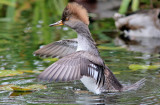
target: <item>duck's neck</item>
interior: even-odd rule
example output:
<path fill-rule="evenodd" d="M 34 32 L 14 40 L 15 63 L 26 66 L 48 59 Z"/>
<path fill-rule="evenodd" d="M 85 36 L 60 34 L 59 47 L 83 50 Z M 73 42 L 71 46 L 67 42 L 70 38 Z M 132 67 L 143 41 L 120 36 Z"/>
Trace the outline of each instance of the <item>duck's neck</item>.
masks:
<path fill-rule="evenodd" d="M 82 51 L 80 50 L 91 52 L 97 55 L 98 53 L 99 55 L 99 53 L 95 45 L 95 41 L 93 39 L 89 30 L 88 26 L 84 24 L 79 24 L 78 28 L 75 29 L 78 34 L 78 39 L 77 37 L 78 44 L 77 51 Z"/>

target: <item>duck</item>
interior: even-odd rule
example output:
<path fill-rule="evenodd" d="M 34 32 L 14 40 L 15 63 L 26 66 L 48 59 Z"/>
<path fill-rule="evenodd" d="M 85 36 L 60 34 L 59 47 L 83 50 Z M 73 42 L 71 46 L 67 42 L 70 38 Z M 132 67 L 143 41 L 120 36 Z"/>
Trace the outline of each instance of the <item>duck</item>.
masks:
<path fill-rule="evenodd" d="M 128 36 L 134 38 L 134 37 L 138 37 L 155 38 L 160 38 L 160 9 L 150 9 L 148 10 L 141 10 L 133 13 L 126 16 L 122 14 L 118 13 L 115 13 L 113 17 L 115 21 L 115 25 L 117 28 L 118 29 L 124 32 L 125 36 Z"/>
<path fill-rule="evenodd" d="M 78 37 L 75 39 L 69 39 L 57 41 L 44 46 L 33 53 L 36 55 L 48 57 L 56 57 L 61 58 L 47 68 L 38 76 L 38 80 L 42 81 L 53 82 L 51 81 L 60 82 L 58 81 L 65 82 L 79 80 L 80 80 L 89 91 L 94 93 L 96 94 L 100 94 L 106 92 L 118 92 L 130 90 L 135 90 L 139 88 L 144 85 L 144 83 L 145 79 L 142 79 L 135 83 L 129 86 L 123 86 L 118 80 L 112 72 L 105 64 L 103 60 L 100 56 L 100 54 L 95 44 L 95 42 L 92 36 L 88 27 L 89 23 L 88 13 L 86 9 L 81 5 L 77 3 L 73 2 L 70 2 L 66 7 L 63 12 L 61 20 L 55 23 L 51 24 L 50 23 L 50 27 L 55 26 L 59 26 L 64 25 L 69 27 L 76 31 Z"/>

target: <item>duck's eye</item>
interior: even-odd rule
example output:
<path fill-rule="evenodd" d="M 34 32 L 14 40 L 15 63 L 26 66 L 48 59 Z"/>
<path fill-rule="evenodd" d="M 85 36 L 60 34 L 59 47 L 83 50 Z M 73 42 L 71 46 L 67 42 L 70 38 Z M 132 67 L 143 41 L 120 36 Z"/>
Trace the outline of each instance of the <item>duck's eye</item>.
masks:
<path fill-rule="evenodd" d="M 65 21 L 68 21 L 69 19 L 70 18 L 66 17 Z"/>

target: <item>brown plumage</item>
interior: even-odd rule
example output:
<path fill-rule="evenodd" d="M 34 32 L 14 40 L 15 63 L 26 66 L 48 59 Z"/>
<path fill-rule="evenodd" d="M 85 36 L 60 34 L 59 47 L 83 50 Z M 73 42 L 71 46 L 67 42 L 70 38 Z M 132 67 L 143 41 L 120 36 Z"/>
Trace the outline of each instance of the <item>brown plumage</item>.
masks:
<path fill-rule="evenodd" d="M 74 16 L 74 18 L 81 20 L 83 22 L 87 25 L 89 25 L 89 19 L 87 10 L 82 6 L 74 2 L 70 3 L 69 2 L 66 8 L 65 8 L 62 16 L 62 20 L 65 20 L 68 15 L 70 15 Z"/>

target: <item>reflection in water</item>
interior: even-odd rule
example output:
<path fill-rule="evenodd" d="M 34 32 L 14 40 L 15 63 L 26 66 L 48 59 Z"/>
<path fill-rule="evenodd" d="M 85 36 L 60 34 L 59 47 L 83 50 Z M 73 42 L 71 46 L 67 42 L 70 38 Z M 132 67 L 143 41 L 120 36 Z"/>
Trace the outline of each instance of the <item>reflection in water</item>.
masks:
<path fill-rule="evenodd" d="M 30 94 L 33 92 L 11 92 L 9 96 L 11 97 L 12 96 L 20 96 Z"/>
<path fill-rule="evenodd" d="M 124 35 L 120 35 L 120 36 L 115 38 L 115 44 L 118 45 L 125 47 L 129 50 L 131 51 L 135 51 L 144 53 L 148 53 L 152 54 L 156 53 L 160 53 L 160 38 L 155 38 L 139 37 L 125 37 Z"/>
<path fill-rule="evenodd" d="M 119 98 L 118 99 L 118 95 L 117 95 L 113 93 L 114 94 L 110 94 L 96 95 L 86 95 L 88 94 L 84 95 L 84 94 L 77 97 L 76 102 L 76 103 L 81 104 L 89 105 L 94 104 L 98 105 L 113 104 L 117 102 Z"/>

